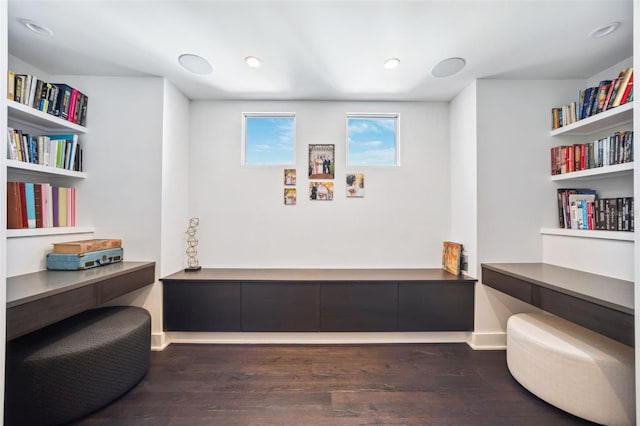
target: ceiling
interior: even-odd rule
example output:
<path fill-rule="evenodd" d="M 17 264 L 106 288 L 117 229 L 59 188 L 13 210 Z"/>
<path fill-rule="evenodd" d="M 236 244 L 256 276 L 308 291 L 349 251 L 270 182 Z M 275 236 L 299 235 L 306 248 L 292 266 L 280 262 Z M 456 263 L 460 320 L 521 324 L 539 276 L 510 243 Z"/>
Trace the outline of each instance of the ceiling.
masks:
<path fill-rule="evenodd" d="M 9 0 L 9 52 L 53 75 L 164 76 L 191 99 L 388 100 L 448 101 L 472 81 L 479 78 L 524 79 L 554 79 L 587 78 L 632 55 L 632 0 L 371 1 L 346 0 L 236 1 L 109 1 Z M 204 56 L 214 67 L 213 73 L 206 75 L 193 74 L 181 67 L 177 59 L 183 52 Z M 429 73 L 438 62 L 449 57 L 463 57 L 467 67 L 450 77 L 436 78 Z M 19 22 L 20 18 L 34 21 L 52 30 L 53 38 L 33 33 Z M 603 38 L 590 38 L 589 34 L 596 27 L 619 21 L 618 30 Z M 243 60 L 249 54 L 262 60 L 261 68 L 250 68 Z M 391 71 L 383 67 L 383 62 L 390 57 L 400 58 L 400 65 Z"/>

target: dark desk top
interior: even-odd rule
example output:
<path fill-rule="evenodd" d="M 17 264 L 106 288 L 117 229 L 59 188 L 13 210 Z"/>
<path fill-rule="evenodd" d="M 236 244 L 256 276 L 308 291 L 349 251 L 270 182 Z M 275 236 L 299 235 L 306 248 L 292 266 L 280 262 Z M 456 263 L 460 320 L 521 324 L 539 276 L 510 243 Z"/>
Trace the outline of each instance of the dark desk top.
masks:
<path fill-rule="evenodd" d="M 233 269 L 215 268 L 204 268 L 195 272 L 188 272 L 180 271 L 160 279 L 161 281 L 208 280 L 247 281 L 311 281 L 320 282 L 343 281 L 445 281 L 474 282 L 477 279 L 464 275 L 457 276 L 440 269 L 303 269 L 263 269 L 237 268 Z"/>
<path fill-rule="evenodd" d="M 146 268 L 155 262 L 121 262 L 81 271 L 42 271 L 6 278 L 7 292 L 7 308 L 13 307 L 82 287 L 125 274 Z"/>
<path fill-rule="evenodd" d="M 544 263 L 483 263 L 481 267 L 529 282 L 536 285 L 554 290 L 562 293 L 625 313 L 634 315 L 634 283 L 632 282 L 577 270 Z"/>

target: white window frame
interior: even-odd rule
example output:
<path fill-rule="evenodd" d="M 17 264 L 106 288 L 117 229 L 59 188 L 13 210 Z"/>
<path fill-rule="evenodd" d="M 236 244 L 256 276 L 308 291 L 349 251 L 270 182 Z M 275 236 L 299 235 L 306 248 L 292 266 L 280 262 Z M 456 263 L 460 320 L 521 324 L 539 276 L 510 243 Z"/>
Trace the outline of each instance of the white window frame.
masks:
<path fill-rule="evenodd" d="M 401 165 L 400 158 L 401 160 L 400 151 L 400 113 L 347 113 L 345 122 L 346 124 L 346 153 L 345 155 L 347 167 L 398 167 Z M 350 153 L 349 144 L 349 120 L 353 118 L 358 119 L 377 119 L 375 118 L 387 119 L 394 118 L 396 123 L 395 130 L 395 164 L 351 164 L 349 160 L 349 151 Z"/>
<path fill-rule="evenodd" d="M 241 151 L 241 165 L 251 167 L 270 167 L 295 166 L 296 158 L 296 114 L 293 112 L 242 112 L 242 128 Z M 247 143 L 247 118 L 293 118 L 293 144 L 292 163 L 246 163 Z"/>

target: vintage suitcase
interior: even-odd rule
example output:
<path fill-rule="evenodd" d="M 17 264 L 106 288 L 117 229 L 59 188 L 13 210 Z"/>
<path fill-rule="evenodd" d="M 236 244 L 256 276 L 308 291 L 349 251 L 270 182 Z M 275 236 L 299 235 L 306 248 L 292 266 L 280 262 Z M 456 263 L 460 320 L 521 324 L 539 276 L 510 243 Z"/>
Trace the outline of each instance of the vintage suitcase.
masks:
<path fill-rule="evenodd" d="M 119 262 L 123 260 L 123 248 L 111 248 L 113 249 L 100 250 L 78 254 L 71 254 L 51 253 L 47 254 L 47 270 L 84 270 L 108 264 Z"/>

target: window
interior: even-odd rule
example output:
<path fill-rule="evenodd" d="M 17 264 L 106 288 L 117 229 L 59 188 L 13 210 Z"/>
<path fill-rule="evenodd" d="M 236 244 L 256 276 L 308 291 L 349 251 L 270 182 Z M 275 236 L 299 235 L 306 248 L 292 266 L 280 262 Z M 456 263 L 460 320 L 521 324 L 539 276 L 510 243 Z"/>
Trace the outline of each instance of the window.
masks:
<path fill-rule="evenodd" d="M 295 127 L 295 114 L 291 113 L 243 113 L 243 153 L 242 164 L 247 165 L 294 165 Z"/>
<path fill-rule="evenodd" d="M 347 114 L 347 166 L 399 166 L 398 144 L 399 114 Z"/>

